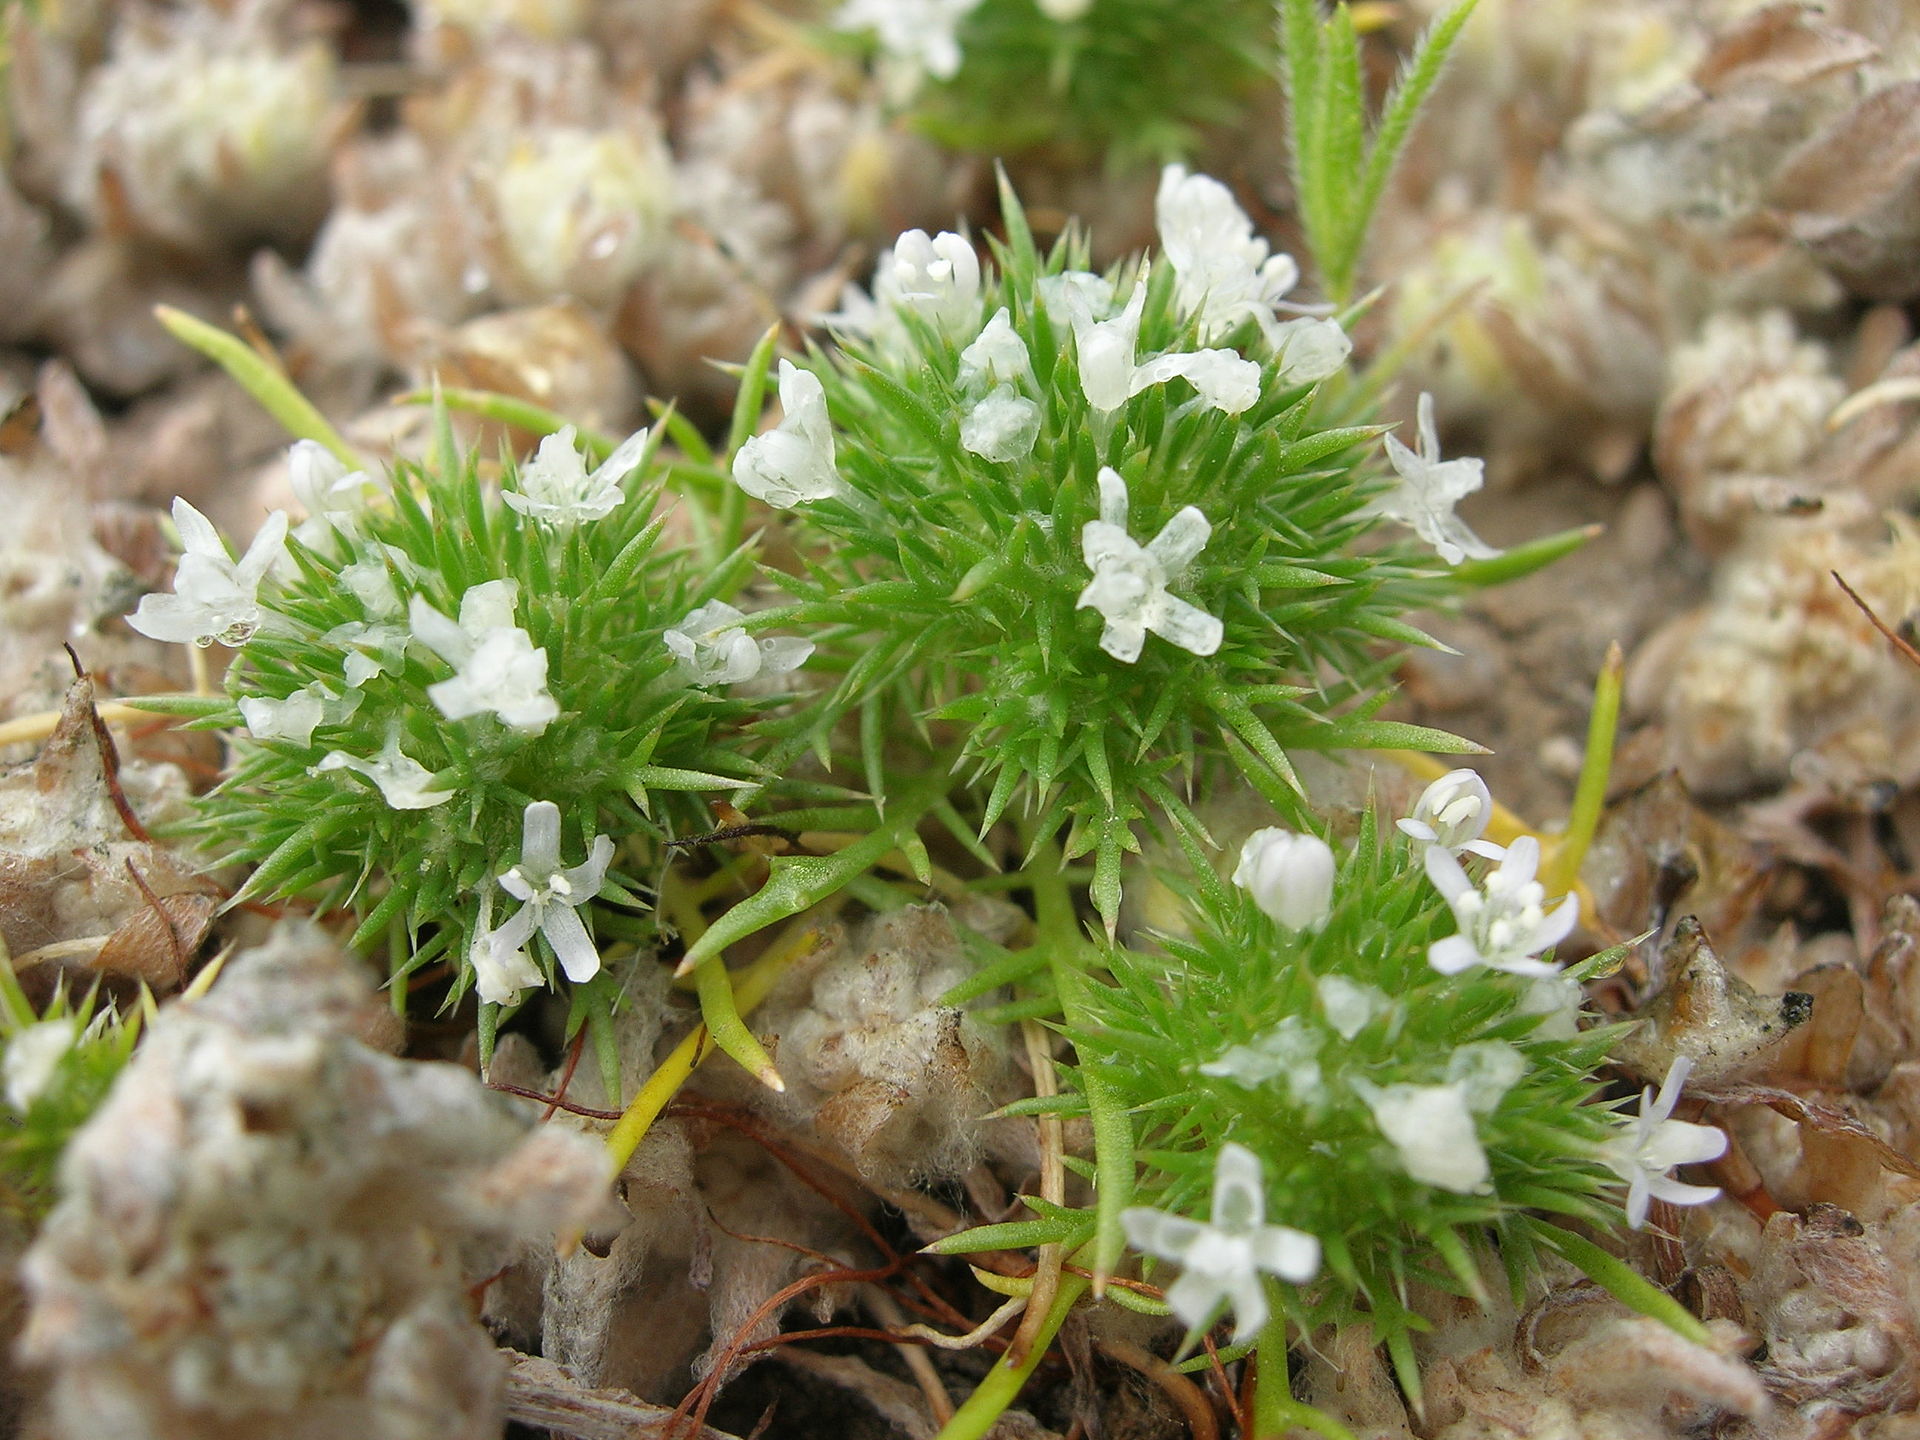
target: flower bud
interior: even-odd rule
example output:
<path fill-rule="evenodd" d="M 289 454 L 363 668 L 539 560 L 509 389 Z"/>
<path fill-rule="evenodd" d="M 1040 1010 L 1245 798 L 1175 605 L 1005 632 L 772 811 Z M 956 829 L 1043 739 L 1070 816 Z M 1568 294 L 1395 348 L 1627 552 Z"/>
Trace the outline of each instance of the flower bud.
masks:
<path fill-rule="evenodd" d="M 1249 891 L 1260 909 L 1279 924 L 1293 931 L 1316 931 L 1327 921 L 1331 908 L 1335 861 L 1331 848 L 1320 838 L 1275 827 L 1256 831 L 1244 844 L 1232 882 Z"/>

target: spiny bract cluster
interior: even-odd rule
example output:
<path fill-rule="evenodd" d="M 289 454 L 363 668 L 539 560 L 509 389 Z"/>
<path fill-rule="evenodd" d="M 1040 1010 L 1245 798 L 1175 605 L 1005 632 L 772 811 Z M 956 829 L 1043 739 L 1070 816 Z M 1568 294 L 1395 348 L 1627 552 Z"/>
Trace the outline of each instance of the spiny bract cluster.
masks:
<path fill-rule="evenodd" d="M 1339 323 L 1286 301 L 1299 273 L 1288 256 L 1270 253 L 1223 185 L 1169 166 L 1158 199 L 1163 255 L 1092 274 L 1073 234 L 1042 257 L 1010 192 L 1002 196 L 1008 237 L 985 270 L 964 237 L 909 232 L 829 322 L 838 343 L 779 369 L 784 420 L 735 454 L 734 479 L 764 503 L 786 510 L 806 571 L 786 582 L 803 600 L 787 617 L 806 626 L 839 683 L 782 724 L 791 742 L 830 753 L 839 720 L 858 711 L 868 787 L 882 794 L 888 775 L 882 740 L 957 721 L 954 761 L 981 787 L 983 831 L 1022 798 L 1033 837 L 1070 823 L 1067 856 L 1095 855 L 1094 901 L 1110 925 L 1118 909 L 1122 856 L 1137 848 L 1136 826 L 1165 818 L 1198 837 L 1186 800 L 1195 773 L 1234 765 L 1289 814 L 1300 805 L 1289 749 L 1403 744 L 1460 749 L 1451 737 L 1371 720 L 1386 669 L 1379 640 L 1423 641 L 1402 617 L 1450 591 L 1448 567 L 1375 528 L 1392 517 L 1438 537 L 1452 510 L 1416 462 L 1389 493 L 1377 481 L 1376 430 L 1343 419 L 1318 386 L 1342 373 L 1351 346 Z"/>
<path fill-rule="evenodd" d="M 553 983 L 557 965 L 601 1013 L 614 999 L 588 920 L 594 901 L 635 902 L 613 875 L 617 836 L 640 866 L 677 818 L 699 823 L 689 792 L 738 786 L 758 773 L 742 747 L 741 724 L 757 712 L 723 687 L 760 671 L 790 669 L 806 656 L 804 642 L 752 642 L 727 622 L 751 561 L 741 552 L 701 573 L 689 549 L 661 543 L 653 441 L 642 431 L 591 471 L 571 428 L 546 438 L 530 462 L 507 465 L 497 490 L 447 442 L 427 467 L 401 463 L 389 483 L 352 470 L 311 440 L 293 447 L 291 480 L 310 517 L 291 531 L 277 511 L 238 562 L 193 507 L 177 501 L 174 514 L 185 548 L 173 594 L 148 596 L 130 623 L 156 638 L 238 646 L 226 683 L 232 702 L 207 720 L 240 728 L 232 773 L 203 803 L 200 824 L 226 861 L 256 864 L 243 895 L 312 895 L 322 909 L 351 905 L 362 916 L 355 943 L 393 938 L 396 975 L 449 959 L 455 999 L 472 986 L 484 1002 L 511 1004 L 527 987 Z"/>
<path fill-rule="evenodd" d="M 1538 841 L 1525 836 L 1503 851 L 1480 838 L 1490 811 L 1485 786 L 1468 770 L 1436 782 L 1399 834 L 1377 835 L 1369 819 L 1343 859 L 1318 837 L 1266 829 L 1248 840 L 1231 887 L 1203 871 L 1192 895 L 1192 934 L 1163 940 L 1160 954 L 1110 949 L 1111 983 L 1089 983 L 1071 1032 L 1077 1052 L 1076 1089 L 1099 1085 L 1132 1120 L 1142 1171 L 1123 1227 L 1136 1250 L 1182 1267 L 1166 1298 L 1189 1327 L 1203 1328 L 1231 1307 L 1242 1340 L 1278 1313 L 1303 1329 L 1366 1319 L 1408 1375 L 1406 1337 L 1423 1323 L 1407 1306 L 1408 1281 L 1472 1296 L 1484 1293 L 1476 1255 L 1497 1235 L 1509 1259 L 1528 1237 L 1511 1233 L 1522 1212 L 1539 1209 L 1611 1227 L 1622 1214 L 1610 1191 L 1616 1178 L 1629 1183 L 1627 1219 L 1643 1224 L 1651 1197 L 1698 1204 L 1718 1192 L 1670 1179 L 1673 1166 L 1716 1157 L 1726 1144 L 1719 1130 L 1670 1119 L 1685 1073 L 1679 1068 L 1631 1121 L 1594 1100 L 1594 1074 L 1616 1033 L 1612 1027 L 1579 1028 L 1581 989 L 1543 953 L 1572 926 L 1577 900 L 1561 900 L 1552 923 L 1492 946 L 1484 937 L 1484 913 L 1538 905 Z M 1457 856 L 1492 852 L 1501 868 L 1471 880 Z M 1475 913 L 1436 881 L 1454 876 L 1484 903 Z M 1481 956 L 1462 961 L 1456 942 L 1478 928 Z M 1507 870 L 1528 872 L 1520 886 L 1500 883 Z"/>

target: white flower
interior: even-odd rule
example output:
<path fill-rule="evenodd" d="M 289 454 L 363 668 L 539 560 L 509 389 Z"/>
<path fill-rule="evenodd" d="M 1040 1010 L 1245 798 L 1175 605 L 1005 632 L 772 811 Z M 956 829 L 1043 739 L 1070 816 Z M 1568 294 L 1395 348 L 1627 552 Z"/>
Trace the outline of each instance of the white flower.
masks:
<path fill-rule="evenodd" d="M 1541 1039 L 1573 1039 L 1579 1032 L 1579 1019 L 1584 1005 L 1584 992 L 1578 981 L 1558 974 L 1534 978 L 1516 1006 L 1515 1014 L 1541 1017 L 1531 1035 Z"/>
<path fill-rule="evenodd" d="M 1567 937 L 1578 921 L 1578 898 L 1570 894 L 1548 915 L 1543 886 L 1534 878 L 1540 859 L 1539 841 L 1531 836 L 1522 836 L 1505 852 L 1498 869 L 1486 875 L 1483 891 L 1475 888 L 1453 855 L 1439 845 L 1428 846 L 1424 856 L 1427 875 L 1450 905 L 1461 932 L 1430 945 L 1429 963 L 1442 974 L 1456 974 L 1477 964 L 1525 977 L 1556 975 L 1557 965 L 1535 958 Z"/>
<path fill-rule="evenodd" d="M 782 674 L 798 668 L 815 650 L 812 642 L 794 637 L 775 637 L 756 640 L 739 626 L 746 616 L 739 609 L 715 599 L 695 609 L 662 637 L 667 649 L 676 656 L 697 686 L 724 685 L 749 680 L 761 673 Z"/>
<path fill-rule="evenodd" d="M 1261 1271 L 1299 1285 L 1311 1280 L 1320 1270 L 1321 1246 L 1315 1236 L 1284 1226 L 1264 1224 L 1265 1204 L 1260 1161 L 1251 1151 L 1235 1143 L 1223 1144 L 1215 1167 L 1210 1224 L 1146 1207 L 1130 1207 L 1122 1212 L 1122 1223 L 1130 1243 L 1139 1251 L 1182 1265 L 1182 1276 L 1166 1291 L 1166 1303 L 1195 1331 L 1207 1325 L 1225 1303 L 1235 1313 L 1235 1344 L 1259 1333 L 1270 1314 Z"/>
<path fill-rule="evenodd" d="M 1106 277 L 1084 270 L 1069 270 L 1037 280 L 1035 288 L 1047 316 L 1055 326 L 1070 326 L 1076 311 L 1084 311 L 1089 320 L 1104 319 L 1112 313 L 1115 298 L 1113 284 Z"/>
<path fill-rule="evenodd" d="M 1316 1057 L 1325 1040 L 1324 1033 L 1310 1027 L 1300 1015 L 1285 1016 L 1273 1029 L 1256 1036 L 1247 1044 L 1231 1046 L 1215 1060 L 1200 1065 L 1202 1075 L 1230 1079 L 1249 1089 L 1258 1088 L 1279 1077 L 1295 1103 L 1318 1108 L 1326 1092 L 1321 1067 Z"/>
<path fill-rule="evenodd" d="M 1128 396 L 1177 377 L 1192 382 L 1203 404 L 1228 414 L 1240 414 L 1259 400 L 1261 385 L 1261 366 L 1229 349 L 1209 349 L 1196 352 L 1172 352 L 1153 357 L 1135 367 L 1128 385 Z"/>
<path fill-rule="evenodd" d="M 349 688 L 358 688 L 378 673 L 397 674 L 404 667 L 406 646 L 412 635 L 405 625 L 354 621 L 335 626 L 321 637 L 325 642 L 344 651 L 343 676 Z"/>
<path fill-rule="evenodd" d="M 914 229 L 899 235 L 891 252 L 879 263 L 874 280 L 874 300 L 881 306 L 896 312 L 912 312 L 924 318 L 945 336 L 953 339 L 972 332 L 979 323 L 981 274 L 977 252 L 964 237 L 949 231 L 930 238 L 924 230 Z"/>
<path fill-rule="evenodd" d="M 1165 256 L 1176 272 L 1175 300 L 1183 317 L 1199 316 L 1199 331 L 1203 344 L 1224 337 L 1249 317 L 1255 320 L 1271 342 L 1276 340 L 1275 308 L 1299 280 L 1298 265 L 1285 253 L 1270 254 L 1267 242 L 1254 236 L 1251 222 L 1224 185 L 1208 176 L 1191 174 L 1178 164 L 1164 167 L 1156 198 L 1156 218 Z"/>
<path fill-rule="evenodd" d="M 293 529 L 293 537 L 311 549 L 323 550 L 330 546 L 333 534 L 350 537 L 357 533 L 359 520 L 385 486 L 363 471 L 350 471 L 330 450 L 311 439 L 297 440 L 289 451 L 289 486 L 308 517 Z"/>
<path fill-rule="evenodd" d="M 958 26 L 982 0 L 846 0 L 833 21 L 840 30 L 872 29 L 880 46 L 880 72 L 889 101 L 902 105 L 914 95 L 926 74 L 938 80 L 950 80 L 958 71 L 963 57 L 957 39 Z"/>
<path fill-rule="evenodd" d="M 651 434 L 645 429 L 629 437 L 599 466 L 589 474 L 576 440 L 576 427 L 569 425 L 543 439 L 534 458 L 518 469 L 515 489 L 503 490 L 502 500 L 519 513 L 561 528 L 606 518 L 623 500 L 621 482 L 637 465 Z"/>
<path fill-rule="evenodd" d="M 1350 1040 L 1377 1016 L 1390 1011 L 1395 1003 L 1384 991 L 1373 985 L 1354 981 L 1338 974 L 1328 974 L 1316 979 L 1316 989 L 1328 1024 L 1345 1040 Z"/>
<path fill-rule="evenodd" d="M 23 1117 L 50 1085 L 62 1060 L 78 1039 L 79 1027 L 75 1016 L 37 1021 L 7 1039 L 0 1069 L 8 1105 Z"/>
<path fill-rule="evenodd" d="M 1330 916 L 1336 860 L 1329 846 L 1318 837 L 1271 826 L 1254 832 L 1244 843 L 1232 882 L 1249 892 L 1259 908 L 1283 927 L 1295 931 L 1318 931 Z"/>
<path fill-rule="evenodd" d="M 548 661 L 545 649 L 534 647 L 527 632 L 512 622 L 518 586 L 511 580 L 496 580 L 472 587 L 463 594 L 457 625 L 416 594 L 410 601 L 409 619 L 414 637 L 456 668 L 453 678 L 428 686 L 428 696 L 448 719 L 458 720 L 482 713 L 493 713 L 510 728 L 537 735 L 559 714 L 558 705 L 546 688 Z"/>
<path fill-rule="evenodd" d="M 432 786 L 433 773 L 401 750 L 397 732 L 390 732 L 380 752 L 372 761 L 337 750 L 329 751 L 313 768 L 314 774 L 347 769 L 363 775 L 376 785 L 391 808 L 398 810 L 418 810 L 432 808 L 454 798 L 455 791 Z"/>
<path fill-rule="evenodd" d="M 1061 291 L 1071 319 L 1082 388 L 1090 406 L 1105 415 L 1119 409 L 1131 395 L 1140 326 L 1147 293 L 1147 277 L 1144 265 L 1121 314 L 1096 321 L 1085 291 L 1075 288 Z"/>
<path fill-rule="evenodd" d="M 1471 768 L 1457 768 L 1431 783 L 1417 800 L 1412 816 L 1396 821 L 1398 829 L 1416 841 L 1439 846 L 1455 854 L 1465 850 L 1497 861 L 1506 853 L 1503 847 L 1480 838 L 1492 817 L 1492 799 L 1485 781 Z"/>
<path fill-rule="evenodd" d="M 1021 383 L 1033 379 L 1029 353 L 1023 340 L 1012 327 L 1009 310 L 1003 305 L 985 325 L 976 339 L 961 352 L 956 378 L 959 390 L 976 401 L 961 422 L 960 437 L 963 448 L 998 464 L 1020 459 L 1031 453 L 1041 431 L 1043 415 L 1040 405 L 1020 392 Z"/>
<path fill-rule="evenodd" d="M 522 947 L 496 944 L 496 933 L 491 927 L 493 901 L 491 888 L 484 888 L 481 895 L 480 914 L 468 946 L 468 960 L 474 974 L 476 995 L 485 1004 L 511 1005 L 523 989 L 546 984 L 546 978 Z"/>
<path fill-rule="evenodd" d="M 977 338 L 961 352 L 956 378 L 959 388 L 965 393 L 976 394 L 998 385 L 1017 385 L 1032 376 L 1030 355 L 1024 340 L 1012 326 L 1009 309 L 1003 305 L 982 329 Z"/>
<path fill-rule="evenodd" d="M 1507 1092 L 1524 1076 L 1529 1067 L 1527 1060 L 1515 1046 L 1498 1040 L 1465 1043 L 1455 1049 L 1448 1062 L 1447 1081 L 1461 1084 L 1470 1112 L 1484 1115 L 1493 1111 Z"/>
<path fill-rule="evenodd" d="M 1067 23 L 1082 18 L 1091 8 L 1092 0 L 1038 0 L 1039 8 L 1048 18 L 1061 23 Z"/>
<path fill-rule="evenodd" d="M 523 813 L 523 841 L 520 863 L 497 877 L 500 885 L 523 906 L 501 926 L 490 933 L 491 963 L 503 974 L 512 974 L 511 954 L 524 946 L 536 930 L 543 934 L 568 978 L 576 984 L 590 980 L 600 969 L 600 955 L 576 910 L 598 895 L 614 853 L 614 842 L 606 835 L 593 836 L 585 863 L 563 870 L 560 861 L 560 811 L 551 801 L 530 802 Z"/>
<path fill-rule="evenodd" d="M 288 522 L 284 511 L 272 511 L 240 561 L 235 563 L 210 521 L 184 499 L 176 497 L 171 512 L 183 545 L 172 595 L 145 595 L 127 623 L 139 633 L 158 640 L 207 646 L 216 641 L 229 646 L 241 646 L 260 626 L 264 614 L 257 595 L 261 580 L 283 555 Z"/>
<path fill-rule="evenodd" d="M 1602 1147 L 1602 1162 L 1629 1185 L 1627 1212 L 1630 1225 L 1637 1230 L 1646 1222 L 1652 1197 L 1682 1206 L 1706 1203 L 1721 1194 L 1718 1187 L 1688 1185 L 1669 1178 L 1675 1166 L 1715 1160 L 1727 1152 L 1727 1138 L 1719 1128 L 1670 1119 L 1693 1063 L 1690 1056 L 1676 1056 L 1656 1098 L 1650 1085 L 1643 1090 L 1638 1116 L 1622 1120 L 1622 1132 Z"/>
<path fill-rule="evenodd" d="M 960 431 L 961 445 L 969 451 L 997 464 L 1023 458 L 1032 452 L 1042 427 L 1042 410 L 1036 402 L 1020 394 L 1011 385 L 1001 385 L 975 405 L 962 420 Z"/>
<path fill-rule="evenodd" d="M 1372 512 L 1409 526 L 1451 566 L 1470 556 L 1485 559 L 1502 553 L 1479 539 L 1453 512 L 1458 501 L 1479 490 L 1484 482 L 1483 461 L 1476 458 L 1441 461 L 1431 395 L 1423 392 L 1417 406 L 1418 454 L 1389 434 L 1385 440 L 1389 460 L 1401 479 L 1395 489 L 1372 504 Z"/>
<path fill-rule="evenodd" d="M 775 508 L 784 509 L 802 502 L 831 498 L 844 490 L 834 464 L 834 440 L 822 385 L 818 377 L 783 358 L 779 363 L 779 388 L 784 417 L 776 429 L 748 439 L 733 459 L 732 476 L 743 491 Z"/>
<path fill-rule="evenodd" d="M 1464 1195 L 1481 1190 L 1490 1178 L 1490 1168 L 1476 1131 L 1467 1084 L 1458 1081 L 1440 1085 L 1396 1084 L 1380 1087 L 1356 1078 L 1354 1088 L 1369 1107 L 1380 1130 L 1394 1147 L 1408 1176 L 1419 1182 Z"/>
<path fill-rule="evenodd" d="M 337 724 L 355 712 L 364 697 L 357 689 L 350 689 L 342 696 L 323 682 L 315 681 L 280 700 L 263 697 L 246 697 L 237 702 L 250 735 L 259 740 L 283 739 L 302 746 L 310 745 L 314 728 L 322 723 Z"/>
<path fill-rule="evenodd" d="M 1099 646 L 1115 659 L 1131 664 L 1138 658 L 1149 630 L 1195 655 L 1214 655 L 1223 640 L 1222 621 L 1169 593 L 1167 588 L 1206 544 L 1211 528 L 1199 509 L 1188 505 L 1173 516 L 1153 540 L 1143 547 L 1130 538 L 1127 528 L 1129 499 L 1125 481 L 1109 466 L 1099 471 L 1101 519 L 1086 523 L 1082 534 L 1083 558 L 1095 576 L 1080 594 L 1075 608 L 1094 607 L 1106 620 Z"/>
<path fill-rule="evenodd" d="M 1313 384 L 1341 370 L 1352 352 L 1352 340 L 1339 324 L 1329 319 L 1297 318 L 1277 325 L 1270 335 L 1279 363 L 1279 378 L 1286 384 Z"/>

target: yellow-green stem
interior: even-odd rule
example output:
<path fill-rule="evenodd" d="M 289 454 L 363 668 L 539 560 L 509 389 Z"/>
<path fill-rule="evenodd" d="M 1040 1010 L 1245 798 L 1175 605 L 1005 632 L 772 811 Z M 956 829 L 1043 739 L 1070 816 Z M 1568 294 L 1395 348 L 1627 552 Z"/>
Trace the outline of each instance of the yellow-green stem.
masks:
<path fill-rule="evenodd" d="M 1541 877 L 1550 894 L 1570 890 L 1578 880 L 1580 867 L 1595 834 L 1604 808 L 1618 727 L 1624 676 L 1624 659 L 1620 645 L 1612 642 L 1597 680 L 1584 755 L 1568 825 Z"/>
<path fill-rule="evenodd" d="M 1086 1292 L 1089 1283 L 1082 1275 L 1065 1274 L 1030 1348 L 1018 1364 L 1002 1357 L 937 1435 L 936 1440 L 980 1440 L 1011 1405 L 1046 1352 L 1074 1304 Z"/>

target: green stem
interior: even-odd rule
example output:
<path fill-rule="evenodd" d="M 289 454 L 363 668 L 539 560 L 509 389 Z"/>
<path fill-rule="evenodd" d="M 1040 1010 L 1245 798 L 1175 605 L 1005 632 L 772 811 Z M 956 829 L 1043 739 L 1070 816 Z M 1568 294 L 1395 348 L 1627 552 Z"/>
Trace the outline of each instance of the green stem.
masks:
<path fill-rule="evenodd" d="M 1119 1098 L 1096 1070 L 1082 1062 L 1078 1078 L 1087 1105 L 1095 1146 L 1095 1236 L 1092 1246 L 1095 1295 L 1103 1293 L 1106 1280 L 1119 1263 L 1126 1244 L 1120 1215 L 1133 1198 L 1136 1161 L 1131 1119 Z M 1085 976 L 1078 959 L 1085 949 L 1055 840 L 1049 839 L 1032 848 L 1033 861 L 1029 868 L 1040 945 L 1045 951 L 1064 1020 L 1069 1030 L 1087 1030 Z"/>
<path fill-rule="evenodd" d="M 1568 824 L 1541 878 L 1550 894 L 1569 891 L 1578 880 L 1581 865 L 1595 835 L 1604 807 L 1618 728 L 1623 689 L 1624 659 L 1618 642 L 1612 643 L 1597 680 L 1584 757 Z"/>
<path fill-rule="evenodd" d="M 1090 1282 L 1080 1276 L 1070 1273 L 1063 1276 L 1055 1297 L 1022 1362 L 1012 1366 L 1004 1359 L 998 1362 L 940 1431 L 935 1440 L 980 1440 L 1013 1402 L 1046 1353 L 1073 1306 L 1086 1291 Z"/>
<path fill-rule="evenodd" d="M 1308 1429 L 1335 1440 L 1355 1440 L 1351 1432 L 1315 1407 L 1293 1397 L 1290 1390 L 1288 1356 L 1289 1347 L 1288 1322 L 1284 1315 L 1276 1313 L 1260 1331 L 1257 1343 L 1257 1365 L 1253 1401 L 1252 1432 L 1247 1440 L 1278 1440 L 1294 1427 Z"/>

